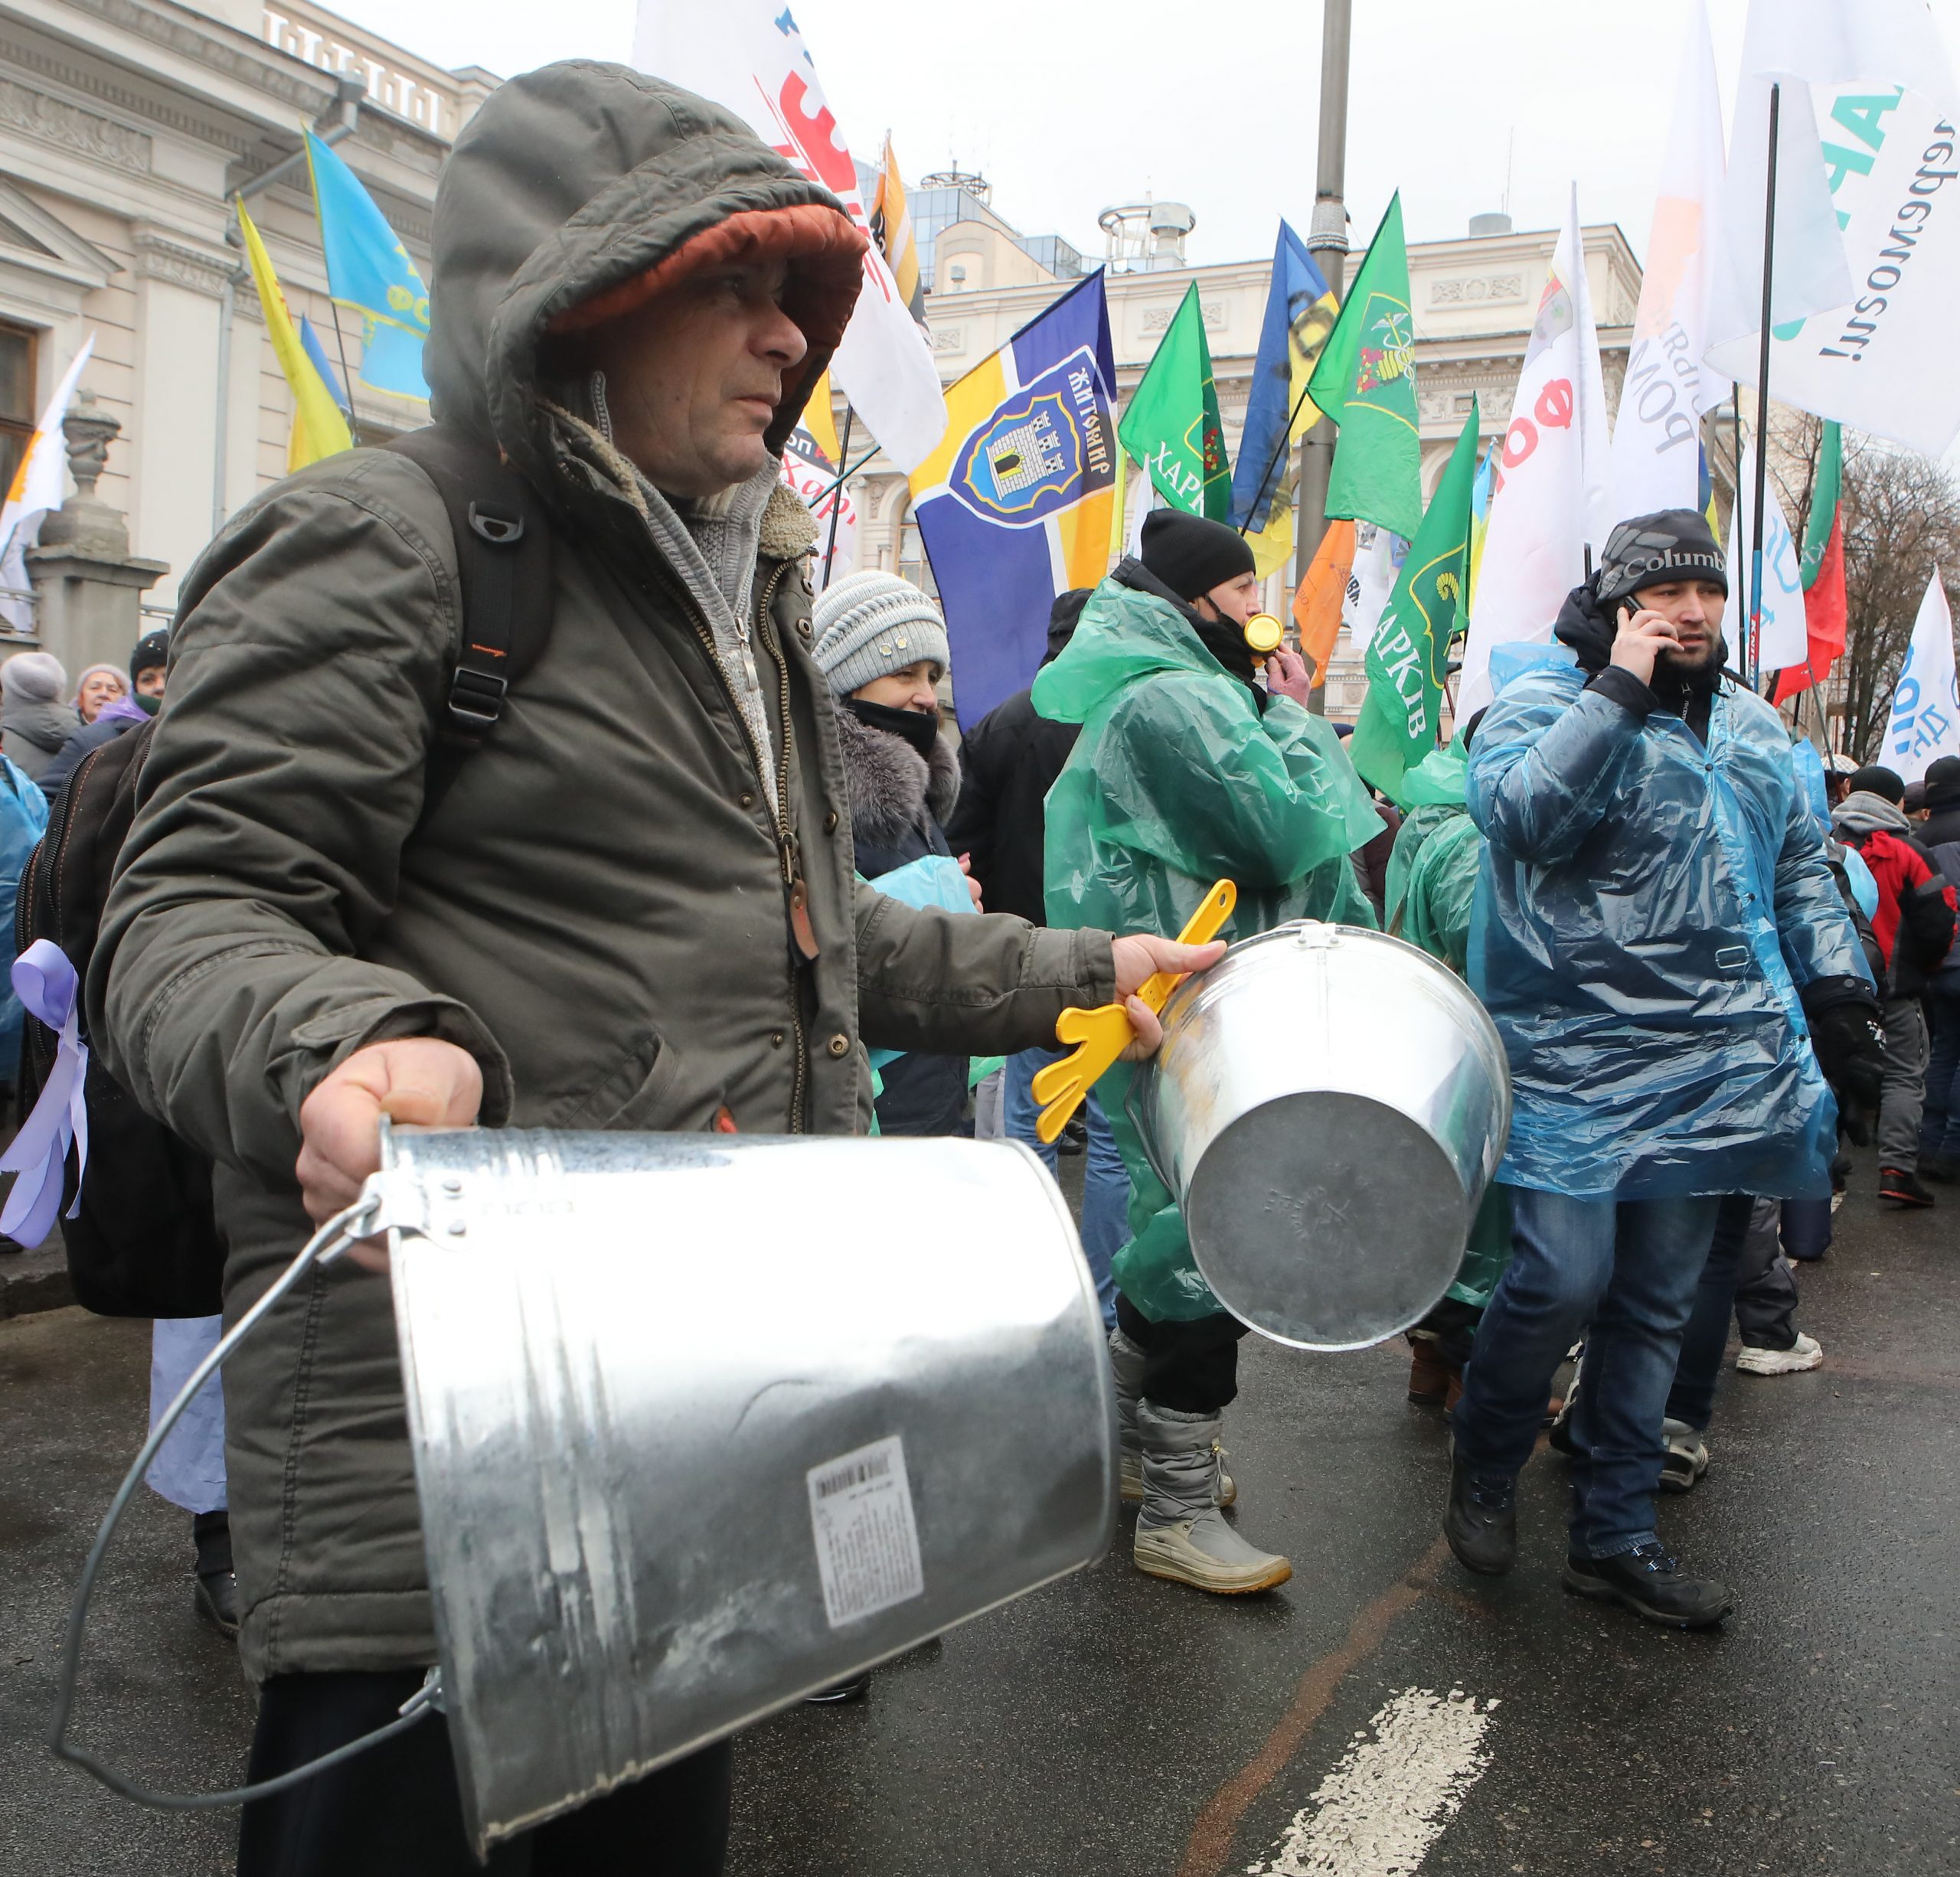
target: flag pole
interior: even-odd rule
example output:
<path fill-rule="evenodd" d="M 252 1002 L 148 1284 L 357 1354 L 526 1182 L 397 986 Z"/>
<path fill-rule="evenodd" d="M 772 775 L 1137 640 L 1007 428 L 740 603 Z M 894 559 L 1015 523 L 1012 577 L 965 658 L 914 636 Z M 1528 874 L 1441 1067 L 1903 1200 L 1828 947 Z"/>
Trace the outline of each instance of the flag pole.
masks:
<path fill-rule="evenodd" d="M 833 500 L 828 537 L 824 560 L 822 584 L 827 586 L 829 580 L 838 530 L 841 504 L 840 498 Z M 854 414 L 854 407 L 847 402 L 845 421 L 839 445 L 840 460 L 848 462 L 849 444 Z M 833 492 L 840 490 L 845 476 L 840 475 L 838 482 L 833 485 Z"/>
<path fill-rule="evenodd" d="M 1759 681 L 1762 549 L 1766 513 L 1774 229 L 1781 83 L 1772 81 L 1770 94 L 1759 358 L 1756 443 L 1758 454 L 1753 493 L 1753 523 L 1751 545 L 1749 642 L 1745 666 L 1746 676 L 1753 690 Z"/>
<path fill-rule="evenodd" d="M 1292 406 L 1285 426 L 1267 464 L 1256 498 L 1248 511 L 1246 521 L 1238 530 L 1242 538 L 1247 534 L 1252 517 L 1267 497 L 1274 473 L 1288 448 L 1293 426 L 1307 398 L 1307 388 L 1304 386 Z"/>

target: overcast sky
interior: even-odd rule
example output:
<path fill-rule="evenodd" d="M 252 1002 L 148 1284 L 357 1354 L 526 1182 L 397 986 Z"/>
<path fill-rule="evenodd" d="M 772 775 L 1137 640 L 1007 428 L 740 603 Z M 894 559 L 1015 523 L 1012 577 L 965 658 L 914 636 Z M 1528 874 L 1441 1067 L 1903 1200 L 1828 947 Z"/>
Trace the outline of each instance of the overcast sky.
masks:
<path fill-rule="evenodd" d="M 1194 262 L 1226 262 L 1269 254 L 1278 215 L 1306 232 L 1313 197 L 1321 11 L 1310 0 L 1000 0 L 970 8 L 917 0 L 790 0 L 846 137 L 867 162 L 889 128 L 907 180 L 953 162 L 991 179 L 995 208 L 1025 234 L 1057 233 L 1097 258 L 1102 208 L 1148 193 L 1188 202 L 1197 219 L 1187 252 Z M 1572 179 L 1587 221 L 1617 220 L 1642 256 L 1687 8 L 1686 0 L 1357 0 L 1351 60 L 1347 197 L 1358 245 L 1399 185 L 1410 240 L 1461 235 L 1471 214 L 1508 204 L 1520 228 L 1556 226 Z M 549 5 L 484 7 L 478 0 L 331 0 L 338 11 L 443 66 L 480 64 L 506 77 L 561 57 L 626 57 L 635 0 L 550 0 Z M 1708 0 L 1726 109 L 1740 52 L 1746 0 Z M 1949 47 L 1960 50 L 1960 0 L 1932 0 Z"/>

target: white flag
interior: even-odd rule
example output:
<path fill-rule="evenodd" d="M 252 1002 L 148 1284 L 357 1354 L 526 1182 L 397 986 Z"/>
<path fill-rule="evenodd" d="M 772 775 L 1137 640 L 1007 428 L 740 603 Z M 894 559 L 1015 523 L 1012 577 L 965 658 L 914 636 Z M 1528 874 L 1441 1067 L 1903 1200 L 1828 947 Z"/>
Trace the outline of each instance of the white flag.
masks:
<path fill-rule="evenodd" d="M 799 429 L 787 442 L 782 457 L 782 479 L 804 501 L 819 530 L 811 578 L 813 593 L 852 571 L 855 566 L 859 517 L 853 495 L 806 431 Z"/>
<path fill-rule="evenodd" d="M 1891 312 L 1901 295 L 1919 308 L 1939 299 L 1946 285 L 1939 264 L 1890 271 L 1899 253 L 1930 259 L 1948 244 L 1937 199 L 1955 165 L 1930 153 L 1952 142 L 1960 90 L 1924 0 L 1751 0 L 1724 204 L 1723 268 L 1711 311 L 1710 364 L 1723 375 L 1753 386 L 1758 374 L 1769 86 L 1781 82 L 1770 381 L 1773 395 L 1938 452 L 1953 436 L 1954 421 L 1932 442 L 1936 423 L 1930 413 L 1913 436 L 1893 427 L 1903 405 L 1883 390 L 1873 403 L 1886 423 L 1877 423 L 1843 396 L 1851 378 L 1889 375 L 1844 370 L 1851 353 L 1863 356 L 1877 335 L 1850 322 Z M 1846 308 L 1841 329 L 1852 341 L 1845 360 L 1790 380 L 1784 372 L 1831 341 L 1818 316 Z M 1909 318 L 1892 354 L 1902 363 L 1917 357 L 1926 325 Z M 1888 142 L 1884 181 L 1871 187 L 1875 159 Z M 1841 411 L 1811 400 L 1835 385 Z M 1949 349 L 1943 338 L 1921 364 L 1942 364 Z M 1854 205 L 1863 204 L 1864 222 L 1854 236 L 1849 227 Z M 1918 98 L 1895 118 L 1907 85 Z"/>
<path fill-rule="evenodd" d="M 1694 0 L 1668 132 L 1627 369 L 1612 439 L 1612 482 L 1622 516 L 1699 507 L 1700 460 L 1698 417 L 1728 396 L 1730 384 L 1701 362 L 1708 343 L 1707 309 L 1720 246 L 1718 221 L 1724 181 L 1722 113 L 1704 0 Z"/>
<path fill-rule="evenodd" d="M 1907 658 L 1896 685 L 1885 736 L 1885 763 L 1907 782 L 1922 779 L 1931 763 L 1943 756 L 1960 756 L 1960 687 L 1957 687 L 1952 615 L 1936 567 L 1916 618 Z"/>
<path fill-rule="evenodd" d="M 1888 86 L 1877 92 L 1845 90 L 1819 93 L 1832 201 L 1853 285 L 1850 302 L 1772 328 L 1769 383 L 1774 398 L 1936 455 L 1943 455 L 1960 432 L 1960 358 L 1953 344 L 1954 308 L 1960 303 L 1960 140 L 1956 116 L 1919 93 Z M 1756 376 L 1753 337 L 1732 362 L 1749 382 Z"/>
<path fill-rule="evenodd" d="M 808 178 L 831 191 L 870 238 L 868 218 L 851 153 L 823 96 L 812 60 L 787 8 L 773 0 L 639 0 L 632 57 L 636 67 L 704 96 L 741 116 L 763 140 Z M 929 341 L 913 318 L 874 240 L 864 258 L 864 286 L 832 364 L 832 373 L 858 413 L 889 455 L 908 472 L 937 448 L 948 423 L 943 395 Z"/>
<path fill-rule="evenodd" d="M 1547 641 L 1565 596 L 1585 578 L 1588 547 L 1596 558 L 1615 521 L 1602 375 L 1585 269 L 1575 188 L 1566 227 L 1560 237 L 1530 341 L 1501 455 L 1464 658 L 1457 713 L 1459 720 L 1491 702 L 1490 655 L 1494 645 L 1515 641 Z"/>
<path fill-rule="evenodd" d="M 1392 596 L 1408 551 L 1409 543 L 1387 527 L 1364 521 L 1356 523 L 1356 550 L 1344 598 L 1342 623 L 1348 632 L 1353 653 L 1357 656 L 1366 651 Z"/>
<path fill-rule="evenodd" d="M 1753 443 L 1743 452 L 1737 499 L 1732 514 L 1727 553 L 1729 592 L 1723 627 L 1732 667 L 1755 676 L 1805 664 L 1808 655 L 1801 550 L 1780 508 L 1773 484 L 1766 486 L 1761 600 L 1762 620 L 1759 644 L 1753 664 L 1749 655 L 1755 449 Z"/>
<path fill-rule="evenodd" d="M 0 514 L 0 587 L 25 592 L 31 585 L 24 557 L 25 550 L 38 544 L 42 519 L 48 511 L 60 507 L 66 496 L 67 449 L 61 427 L 82 373 L 92 356 L 95 335 L 90 333 L 59 382 L 30 439 Z M 31 606 L 25 599 L 0 598 L 0 615 L 15 631 L 31 631 L 33 622 Z"/>

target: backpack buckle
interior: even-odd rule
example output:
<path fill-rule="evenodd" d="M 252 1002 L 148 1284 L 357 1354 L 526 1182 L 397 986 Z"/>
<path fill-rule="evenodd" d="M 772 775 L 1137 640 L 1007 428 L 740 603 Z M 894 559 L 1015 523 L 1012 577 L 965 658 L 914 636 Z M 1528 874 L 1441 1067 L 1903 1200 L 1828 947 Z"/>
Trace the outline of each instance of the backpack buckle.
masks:
<path fill-rule="evenodd" d="M 472 530 L 484 540 L 497 546 L 512 545 L 520 540 L 524 533 L 524 521 L 522 514 L 512 511 L 501 512 L 473 500 L 468 504 L 467 519 Z"/>
<path fill-rule="evenodd" d="M 472 738 L 486 734 L 499 720 L 508 689 L 508 681 L 500 675 L 465 665 L 459 667 L 454 675 L 446 707 L 452 727 Z"/>

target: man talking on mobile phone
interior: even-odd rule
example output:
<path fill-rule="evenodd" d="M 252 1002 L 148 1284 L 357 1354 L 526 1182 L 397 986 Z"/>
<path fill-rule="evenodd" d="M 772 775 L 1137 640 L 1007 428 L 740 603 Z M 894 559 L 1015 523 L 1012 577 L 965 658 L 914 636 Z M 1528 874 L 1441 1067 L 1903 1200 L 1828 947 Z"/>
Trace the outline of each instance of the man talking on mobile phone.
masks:
<path fill-rule="evenodd" d="M 1576 662 L 1534 669 L 1508 683 L 1481 720 L 1470 759 L 1468 808 L 1488 841 L 1470 938 L 1469 978 L 1503 1036 L 1514 1083 L 1514 1122 L 1499 1179 L 1511 1187 L 1514 1252 L 1479 1328 L 1457 1409 L 1446 1536 L 1459 1562 L 1485 1575 L 1508 1572 L 1516 1555 L 1514 1482 L 1534 1446 L 1554 1371 L 1575 1340 L 1586 1335 L 1586 1384 L 1571 1418 L 1573 1501 L 1565 1588 L 1681 1629 L 1717 1624 L 1733 1605 L 1726 1585 L 1690 1572 L 1663 1547 L 1655 1525 L 1665 1401 L 1723 1193 L 1799 1198 L 1828 1194 L 1837 1113 L 1825 1079 L 1861 1093 L 1875 1086 L 1880 1062 L 1876 994 L 1796 779 L 1786 729 L 1772 708 L 1723 671 L 1726 564 L 1704 517 L 1685 509 L 1636 517 L 1614 528 L 1597 573 L 1566 598 L 1554 630 Z"/>

